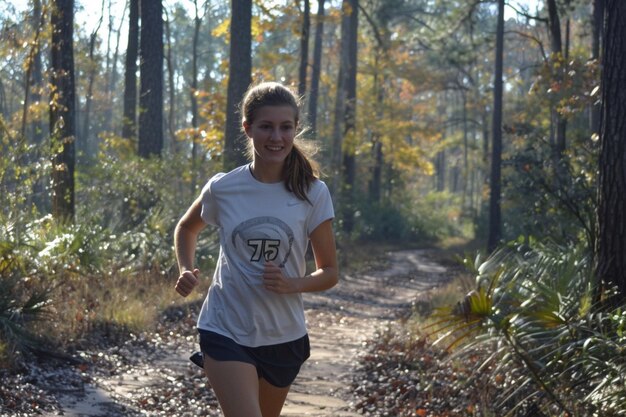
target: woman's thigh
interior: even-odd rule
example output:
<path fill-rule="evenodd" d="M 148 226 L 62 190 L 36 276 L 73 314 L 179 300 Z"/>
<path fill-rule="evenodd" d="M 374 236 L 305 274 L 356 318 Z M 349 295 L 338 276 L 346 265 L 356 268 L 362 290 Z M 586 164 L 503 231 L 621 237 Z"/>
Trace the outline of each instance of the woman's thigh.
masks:
<path fill-rule="evenodd" d="M 276 387 L 263 378 L 259 378 L 259 399 L 263 417 L 279 417 L 290 388 L 289 386 L 285 387 Z"/>
<path fill-rule="evenodd" d="M 235 361 L 218 361 L 213 359 L 207 355 L 204 355 L 204 370 L 214 391 L 225 417 L 267 417 L 262 414 L 259 399 L 259 380 L 256 369 L 253 365 L 248 363 Z"/>

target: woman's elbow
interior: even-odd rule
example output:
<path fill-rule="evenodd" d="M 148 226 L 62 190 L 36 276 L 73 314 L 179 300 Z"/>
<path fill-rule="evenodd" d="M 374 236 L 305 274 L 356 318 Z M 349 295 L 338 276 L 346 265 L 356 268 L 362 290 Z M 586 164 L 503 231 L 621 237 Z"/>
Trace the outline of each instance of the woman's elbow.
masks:
<path fill-rule="evenodd" d="M 329 275 L 328 279 L 329 289 L 337 285 L 339 281 L 339 275 L 338 268 L 334 267 L 329 269 Z"/>

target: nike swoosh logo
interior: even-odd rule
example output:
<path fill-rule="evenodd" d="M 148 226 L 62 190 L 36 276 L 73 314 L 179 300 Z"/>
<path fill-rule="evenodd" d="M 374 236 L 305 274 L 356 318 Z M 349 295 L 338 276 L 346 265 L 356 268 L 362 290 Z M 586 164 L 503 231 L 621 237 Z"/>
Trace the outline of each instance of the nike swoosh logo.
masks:
<path fill-rule="evenodd" d="M 301 202 L 299 201 L 289 201 L 288 203 L 287 201 L 287 206 L 291 207 L 294 206 L 301 204 Z"/>

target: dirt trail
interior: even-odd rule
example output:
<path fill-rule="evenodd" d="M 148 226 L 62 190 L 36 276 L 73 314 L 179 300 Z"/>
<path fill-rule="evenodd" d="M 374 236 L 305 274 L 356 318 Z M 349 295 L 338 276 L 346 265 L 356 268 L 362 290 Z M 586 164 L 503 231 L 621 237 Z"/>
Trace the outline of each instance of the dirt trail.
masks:
<path fill-rule="evenodd" d="M 312 350 L 312 354 L 293 386 L 282 413 L 284 417 L 317 416 L 331 416 L 344 417 L 361 416 L 353 410 L 353 399 L 351 388 L 353 370 L 367 340 L 375 337 L 376 333 L 410 309 L 412 302 L 418 294 L 441 284 L 446 278 L 446 269 L 430 260 L 426 251 L 412 250 L 391 253 L 390 269 L 357 276 L 343 276 L 340 285 L 328 292 L 306 296 L 307 313 Z"/>
<path fill-rule="evenodd" d="M 327 292 L 304 295 L 312 352 L 291 390 L 282 413 L 283 417 L 328 416 L 345 417 L 360 416 L 353 408 L 355 400 L 351 391 L 352 375 L 359 356 L 364 352 L 366 341 L 376 336 L 377 332 L 407 312 L 418 294 L 439 285 L 447 279 L 446 269 L 433 261 L 426 250 L 409 250 L 390 253 L 389 269 L 354 276 L 343 275 L 339 285 Z M 204 415 L 221 416 L 214 402 L 209 408 L 206 397 L 170 408 L 162 406 L 150 409 L 151 401 L 167 403 L 167 394 L 180 399 L 180 395 L 164 390 L 164 386 L 182 386 L 184 381 L 194 380 L 195 388 L 183 387 L 187 397 L 192 396 L 188 391 L 206 392 L 200 370 L 187 361 L 190 351 L 196 350 L 195 338 L 188 337 L 164 344 L 150 351 L 145 360 L 121 372 L 93 377 L 89 382 L 76 389 L 59 392 L 60 411 L 42 414 L 46 417 L 62 415 L 68 417 L 125 416 L 145 415 L 154 416 L 168 415 L 187 416 Z"/>

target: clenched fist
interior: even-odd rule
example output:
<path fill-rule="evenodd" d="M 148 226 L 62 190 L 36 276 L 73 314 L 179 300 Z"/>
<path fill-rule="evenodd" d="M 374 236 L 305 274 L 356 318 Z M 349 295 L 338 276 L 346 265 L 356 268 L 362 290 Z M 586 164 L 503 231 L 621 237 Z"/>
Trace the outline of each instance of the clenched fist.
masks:
<path fill-rule="evenodd" d="M 297 287 L 295 287 L 295 280 L 287 278 L 283 275 L 283 270 L 271 261 L 265 263 L 263 275 L 264 287 L 269 291 L 280 294 L 288 294 L 297 292 Z"/>
<path fill-rule="evenodd" d="M 187 297 L 199 283 L 198 277 L 200 272 L 197 268 L 192 271 L 186 270 L 182 272 L 178 279 L 176 284 L 175 289 L 182 297 Z"/>

